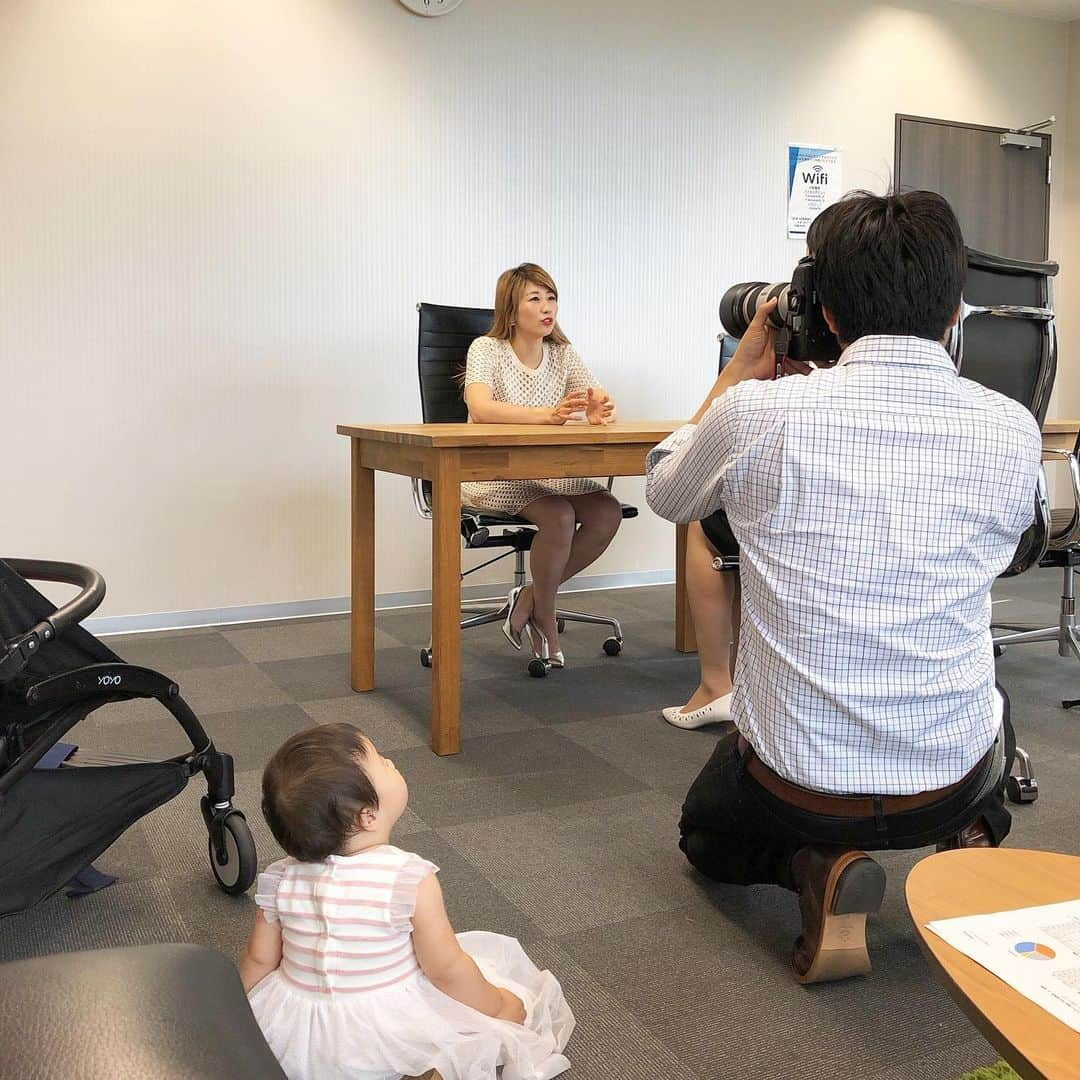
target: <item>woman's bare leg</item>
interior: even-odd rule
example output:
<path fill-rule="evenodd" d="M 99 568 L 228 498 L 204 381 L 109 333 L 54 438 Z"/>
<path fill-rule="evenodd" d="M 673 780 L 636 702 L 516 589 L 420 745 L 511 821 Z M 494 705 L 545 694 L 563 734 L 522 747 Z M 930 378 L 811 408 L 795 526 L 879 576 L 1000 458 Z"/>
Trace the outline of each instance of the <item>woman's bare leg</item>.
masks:
<path fill-rule="evenodd" d="M 700 669 L 699 686 L 684 707 L 684 712 L 697 709 L 722 696 L 731 692 L 737 649 L 741 598 L 738 573 L 731 571 L 717 572 L 711 563 L 718 553 L 706 537 L 699 522 L 693 522 L 688 529 L 686 559 L 686 587 L 697 640 Z"/>
<path fill-rule="evenodd" d="M 619 501 L 607 491 L 567 497 L 567 501 L 573 506 L 579 527 L 574 538 L 569 558 L 563 572 L 562 583 L 593 563 L 608 548 L 622 521 L 622 513 Z"/>
<path fill-rule="evenodd" d="M 578 496 L 549 497 L 529 503 L 519 514 L 536 524 L 540 529 L 529 553 L 533 583 L 522 596 L 516 608 L 513 622 L 516 630 L 531 617 L 536 626 L 546 635 L 551 653 L 560 651 L 555 613 L 558 586 L 595 561 L 609 545 L 621 523 L 622 517 L 619 501 L 607 492 L 596 492 Z M 570 508 L 569 547 L 561 568 L 556 567 L 562 548 L 550 542 L 566 528 L 564 512 L 544 505 L 561 502 Z M 547 524 L 530 515 L 537 508 Z M 557 578 L 547 598 L 552 573 Z M 541 533 L 546 527 L 549 533 L 541 544 Z M 536 560 L 540 544 L 540 563 Z"/>
<path fill-rule="evenodd" d="M 537 526 L 538 530 L 531 547 L 529 556 L 532 584 L 525 589 L 516 607 L 512 623 L 514 630 L 520 630 L 530 618 L 547 638 L 550 651 L 555 652 L 559 650 L 555 613 L 555 599 L 558 587 L 564 579 L 564 574 L 575 538 L 576 518 L 575 511 L 569 500 L 561 496 L 548 496 L 533 501 L 519 511 L 519 515 Z"/>

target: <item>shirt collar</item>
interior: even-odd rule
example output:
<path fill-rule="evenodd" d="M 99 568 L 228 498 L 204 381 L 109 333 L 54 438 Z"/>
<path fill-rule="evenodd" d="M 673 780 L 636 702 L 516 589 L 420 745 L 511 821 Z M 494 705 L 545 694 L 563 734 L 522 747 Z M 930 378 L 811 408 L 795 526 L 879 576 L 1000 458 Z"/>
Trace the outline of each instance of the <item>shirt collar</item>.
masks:
<path fill-rule="evenodd" d="M 955 373 L 956 365 L 946 349 L 938 342 L 912 336 L 886 335 L 869 335 L 860 338 L 844 350 L 836 366 L 863 362 L 896 364 L 949 369 Z"/>

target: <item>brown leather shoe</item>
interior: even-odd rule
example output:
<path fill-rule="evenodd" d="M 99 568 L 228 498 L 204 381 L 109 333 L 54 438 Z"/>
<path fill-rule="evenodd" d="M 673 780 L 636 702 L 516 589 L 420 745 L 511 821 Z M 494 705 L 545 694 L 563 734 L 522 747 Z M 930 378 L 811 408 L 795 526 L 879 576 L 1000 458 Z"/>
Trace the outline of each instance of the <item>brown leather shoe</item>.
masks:
<path fill-rule="evenodd" d="M 866 915 L 879 911 L 884 895 L 886 879 L 884 869 L 864 852 L 860 851 L 808 847 L 798 850 L 792 861 L 792 871 L 798 890 L 803 929 L 795 944 L 791 961 L 796 978 L 803 983 L 830 981 L 868 973 L 871 967 L 865 940 Z"/>
<path fill-rule="evenodd" d="M 938 852 L 949 850 L 968 848 L 984 848 L 997 846 L 994 842 L 985 817 L 979 817 L 957 834 L 937 843 L 936 848 Z"/>

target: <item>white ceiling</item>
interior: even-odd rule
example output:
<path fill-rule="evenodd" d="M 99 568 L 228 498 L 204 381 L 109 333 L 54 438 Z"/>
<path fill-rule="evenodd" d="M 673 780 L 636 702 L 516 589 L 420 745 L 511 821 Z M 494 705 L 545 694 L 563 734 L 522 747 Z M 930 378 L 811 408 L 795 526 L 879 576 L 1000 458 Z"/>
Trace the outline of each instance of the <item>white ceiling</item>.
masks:
<path fill-rule="evenodd" d="M 963 3 L 995 9 L 1017 15 L 1065 21 L 1080 19 L 1080 0 L 959 0 Z"/>

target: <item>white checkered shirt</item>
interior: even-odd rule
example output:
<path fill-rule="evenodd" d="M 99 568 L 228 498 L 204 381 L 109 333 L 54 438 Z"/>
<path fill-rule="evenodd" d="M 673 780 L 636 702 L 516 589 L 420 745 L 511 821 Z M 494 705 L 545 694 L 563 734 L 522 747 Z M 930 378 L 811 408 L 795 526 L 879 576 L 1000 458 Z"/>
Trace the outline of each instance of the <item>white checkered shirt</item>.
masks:
<path fill-rule="evenodd" d="M 696 522 L 722 506 L 741 545 L 742 619 L 732 718 L 763 761 L 777 773 L 802 786 L 833 793 L 904 794 L 940 788 L 959 780 L 987 752 L 995 737 L 990 590 L 1031 521 L 1042 446 L 1038 425 L 1023 406 L 957 375 L 948 353 L 935 342 L 909 337 L 871 336 L 849 346 L 835 368 L 779 381 L 742 381 L 717 398 L 698 426 L 686 424 L 648 454 L 647 502 L 658 515 L 675 522 Z"/>

